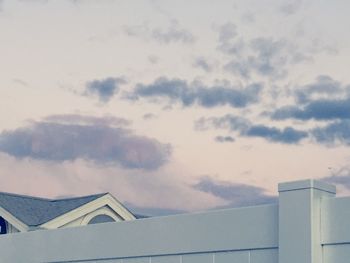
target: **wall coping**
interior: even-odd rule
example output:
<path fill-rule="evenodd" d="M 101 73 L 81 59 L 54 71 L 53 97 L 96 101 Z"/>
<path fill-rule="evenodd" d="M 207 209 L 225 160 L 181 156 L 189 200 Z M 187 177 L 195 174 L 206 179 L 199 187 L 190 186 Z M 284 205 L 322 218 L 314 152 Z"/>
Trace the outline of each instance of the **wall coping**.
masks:
<path fill-rule="evenodd" d="M 286 182 L 278 184 L 278 191 L 281 192 L 291 191 L 307 189 L 316 189 L 322 191 L 328 192 L 334 194 L 336 194 L 336 188 L 335 186 L 318 180 L 308 179 L 306 180 L 294 181 L 290 182 Z"/>

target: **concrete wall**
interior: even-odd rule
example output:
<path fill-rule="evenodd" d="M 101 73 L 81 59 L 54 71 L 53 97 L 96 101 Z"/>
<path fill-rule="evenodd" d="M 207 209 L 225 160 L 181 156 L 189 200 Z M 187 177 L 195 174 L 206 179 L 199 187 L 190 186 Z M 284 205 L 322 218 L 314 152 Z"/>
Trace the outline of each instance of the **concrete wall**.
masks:
<path fill-rule="evenodd" d="M 0 262 L 78 262 L 159 263 L 285 263 L 294 262 L 303 263 L 349 263 L 350 253 L 350 198 L 335 198 L 335 188 L 320 182 L 310 180 L 279 184 L 280 197 L 279 204 L 225 210 L 202 213 L 153 218 L 123 222 L 99 224 L 80 227 L 52 230 L 46 230 L 0 236 Z"/>

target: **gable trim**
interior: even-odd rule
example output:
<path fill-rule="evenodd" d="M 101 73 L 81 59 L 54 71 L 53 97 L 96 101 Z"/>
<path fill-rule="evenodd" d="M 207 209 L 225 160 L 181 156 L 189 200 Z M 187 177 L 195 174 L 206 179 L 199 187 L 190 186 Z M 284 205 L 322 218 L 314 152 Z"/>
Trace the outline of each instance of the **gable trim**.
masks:
<path fill-rule="evenodd" d="M 82 225 L 88 225 L 91 220 L 95 217 L 99 215 L 106 215 L 112 218 L 117 222 L 123 220 L 117 215 L 116 215 L 115 211 L 108 206 L 104 206 L 88 214 L 82 219 L 81 224 Z"/>
<path fill-rule="evenodd" d="M 96 199 L 77 208 L 70 211 L 51 220 L 39 226 L 46 229 L 54 229 L 59 228 L 75 220 L 104 206 L 108 206 L 123 220 L 131 220 L 136 219 L 134 215 L 130 212 L 119 202 L 111 195 L 108 193 L 101 197 Z"/>
<path fill-rule="evenodd" d="M 0 216 L 3 217 L 6 221 L 12 225 L 21 232 L 25 232 L 29 231 L 29 226 L 28 226 L 24 223 L 18 219 L 9 212 L 3 208 L 1 206 L 0 209 Z"/>

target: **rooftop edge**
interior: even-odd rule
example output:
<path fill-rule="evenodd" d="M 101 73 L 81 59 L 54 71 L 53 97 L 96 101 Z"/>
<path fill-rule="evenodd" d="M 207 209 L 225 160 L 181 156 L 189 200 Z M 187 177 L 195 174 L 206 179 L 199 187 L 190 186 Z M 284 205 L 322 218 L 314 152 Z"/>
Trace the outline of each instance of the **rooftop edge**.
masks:
<path fill-rule="evenodd" d="M 308 189 L 315 189 L 328 192 L 331 193 L 336 194 L 336 187 L 335 185 L 329 184 L 319 180 L 309 179 L 305 180 L 295 181 L 280 183 L 278 185 L 278 191 L 281 192 L 297 190 Z"/>

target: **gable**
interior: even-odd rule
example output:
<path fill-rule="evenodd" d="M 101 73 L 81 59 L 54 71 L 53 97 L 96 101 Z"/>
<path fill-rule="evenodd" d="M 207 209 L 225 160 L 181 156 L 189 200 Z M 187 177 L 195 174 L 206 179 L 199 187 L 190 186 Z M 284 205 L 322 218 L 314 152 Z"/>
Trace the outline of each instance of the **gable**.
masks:
<path fill-rule="evenodd" d="M 5 193 L 0 193 L 0 217 L 4 218 L 8 224 L 21 232 L 25 232 L 30 230 L 34 230 L 38 228 L 51 229 L 75 226 L 83 225 L 87 225 L 93 217 L 101 216 L 107 221 L 107 217 L 114 221 L 132 220 L 136 219 L 134 215 L 124 207 L 121 203 L 108 193 L 79 197 L 55 200 Z"/>
<path fill-rule="evenodd" d="M 108 193 L 97 199 L 92 201 L 69 212 L 51 220 L 39 226 L 42 228 L 49 229 L 63 228 L 66 227 L 87 225 L 93 217 L 100 215 L 106 215 L 114 219 L 115 221 L 133 220 L 137 218 L 129 211 L 118 201 L 114 197 Z"/>
<path fill-rule="evenodd" d="M 20 221 L 24 223 L 25 225 L 33 227 L 38 226 L 68 212 L 77 208 L 102 196 L 106 194 L 100 194 L 82 197 L 71 198 L 55 200 L 26 196 L 14 194 L 4 193 L 0 193 L 0 207 L 1 207 Z"/>

